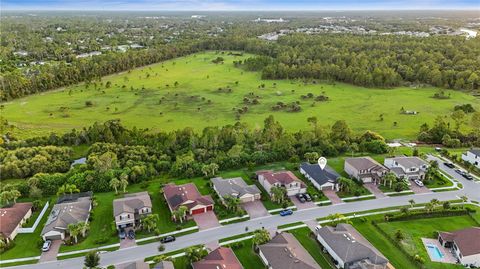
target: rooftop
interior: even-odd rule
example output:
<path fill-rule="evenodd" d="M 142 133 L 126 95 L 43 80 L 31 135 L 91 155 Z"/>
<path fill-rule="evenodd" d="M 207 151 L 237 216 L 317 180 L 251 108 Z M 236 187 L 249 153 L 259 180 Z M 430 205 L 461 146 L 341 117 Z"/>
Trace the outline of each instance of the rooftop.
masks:
<path fill-rule="evenodd" d="M 250 194 L 254 195 L 256 194 L 260 194 L 261 192 L 256 185 L 247 185 L 245 181 L 241 177 L 226 179 L 219 177 L 216 178 L 212 178 L 211 180 L 220 196 L 224 197 L 229 195 L 235 197 L 240 197 L 246 194 Z"/>
<path fill-rule="evenodd" d="M 127 194 L 124 198 L 116 199 L 113 202 L 114 216 L 117 216 L 123 213 L 134 213 L 140 209 L 146 207 L 152 208 L 152 203 L 148 192 L 138 192 L 140 193 Z"/>
<path fill-rule="evenodd" d="M 163 189 L 167 202 L 172 210 L 175 210 L 187 201 L 191 201 L 187 204 L 185 204 L 189 209 L 193 207 L 198 204 L 205 205 L 212 205 L 214 202 L 212 198 L 208 195 L 202 196 L 195 185 L 194 183 L 189 183 L 182 185 L 176 185 L 172 183 L 165 185 Z"/>
<path fill-rule="evenodd" d="M 208 254 L 205 258 L 197 262 L 192 263 L 192 268 L 195 269 L 243 269 L 243 267 L 232 250 L 229 248 L 223 247 L 219 247 L 213 251 Z"/>
<path fill-rule="evenodd" d="M 406 156 L 399 156 L 401 157 L 387 158 L 384 160 L 390 159 L 396 162 L 400 165 L 407 169 L 410 168 L 414 168 L 419 167 L 424 165 L 428 165 L 428 163 L 422 159 L 418 157 L 414 156 L 410 157 Z"/>
<path fill-rule="evenodd" d="M 365 156 L 367 157 L 363 157 L 347 158 L 344 162 L 349 164 L 353 167 L 358 170 L 367 170 L 369 171 L 373 169 L 383 169 L 388 170 L 384 166 L 380 164 L 369 156 Z"/>
<path fill-rule="evenodd" d="M 441 232 L 439 233 L 442 238 L 447 241 L 453 241 L 457 246 L 460 250 L 463 256 L 468 256 L 473 255 L 480 254 L 480 227 L 473 227 L 451 232 Z"/>
<path fill-rule="evenodd" d="M 301 183 L 303 187 L 305 184 L 299 179 L 290 171 L 282 171 L 274 172 L 271 170 L 260 170 L 262 171 L 257 171 L 256 174 L 257 176 L 262 175 L 263 175 L 266 180 L 271 184 L 277 183 L 277 182 L 283 185 L 286 185 L 295 181 Z"/>
<path fill-rule="evenodd" d="M 27 213 L 32 209 L 32 203 L 16 203 L 10 207 L 0 208 L 0 234 L 2 234 L 6 237 L 10 237 L 10 236 L 14 231 L 23 219 Z"/>
<path fill-rule="evenodd" d="M 327 165 L 326 165 L 324 169 L 321 169 L 319 165 L 315 164 L 303 163 L 302 165 L 301 163 L 301 168 L 320 185 L 322 185 L 328 182 L 332 183 L 336 183 L 338 178 L 341 176 L 334 170 L 334 169 Z"/>

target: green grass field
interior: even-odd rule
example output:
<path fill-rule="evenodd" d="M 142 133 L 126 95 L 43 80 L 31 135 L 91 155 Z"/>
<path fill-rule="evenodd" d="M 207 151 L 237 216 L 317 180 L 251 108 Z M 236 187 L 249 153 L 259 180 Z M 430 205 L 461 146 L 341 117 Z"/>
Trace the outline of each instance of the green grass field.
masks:
<path fill-rule="evenodd" d="M 301 80 L 261 80 L 259 72 L 248 72 L 233 66 L 233 61 L 249 57 L 250 55 L 238 56 L 220 55 L 213 52 L 205 52 L 103 78 L 101 85 L 96 90 L 92 84 L 87 88 L 83 84 L 23 98 L 3 104 L 2 116 L 17 127 L 12 132 L 19 137 L 31 137 L 37 135 L 44 135 L 55 130 L 60 132 L 91 125 L 95 121 L 102 122 L 111 119 L 121 119 L 125 125 L 166 131 L 187 127 L 199 130 L 207 126 L 219 126 L 236 122 L 234 108 L 244 107 L 243 99 L 250 91 L 259 96 L 259 105 L 249 105 L 249 111 L 241 116 L 241 121 L 255 128 L 263 125 L 263 120 L 272 113 L 289 131 L 310 128 L 306 118 L 316 115 L 322 125 L 331 125 L 335 120 L 345 119 L 355 131 L 363 131 L 368 129 L 379 132 L 387 138 L 414 138 L 420 125 L 425 122 L 432 123 L 435 116 L 451 114 L 454 104 L 472 103 L 476 109 L 480 109 L 480 100 L 468 94 L 456 91 L 446 91 L 452 99 L 440 100 L 431 97 L 438 90 L 433 88 L 414 89 L 405 87 L 393 89 L 370 89 L 340 83 L 332 84 L 321 83 L 305 85 Z M 280 101 L 289 104 L 296 101 L 300 101 L 301 112 L 272 111 L 271 107 Z M 316 96 L 323 93 L 329 97 L 331 101 L 314 103 L 313 99 L 300 99 L 306 93 L 312 93 Z M 403 107 L 407 110 L 419 111 L 419 115 L 402 115 L 399 110 Z M 215 64 L 210 61 L 218 56 L 225 57 L 225 64 Z M 231 92 L 217 90 L 228 86 L 232 88 Z M 111 81 L 111 87 L 107 89 L 105 85 L 107 81 Z M 384 114 L 384 121 L 379 120 L 379 114 Z M 92 102 L 93 106 L 87 106 L 86 101 Z M 260 84 L 265 84 L 264 88 L 259 88 Z M 395 128 L 393 122 L 399 123 Z"/>

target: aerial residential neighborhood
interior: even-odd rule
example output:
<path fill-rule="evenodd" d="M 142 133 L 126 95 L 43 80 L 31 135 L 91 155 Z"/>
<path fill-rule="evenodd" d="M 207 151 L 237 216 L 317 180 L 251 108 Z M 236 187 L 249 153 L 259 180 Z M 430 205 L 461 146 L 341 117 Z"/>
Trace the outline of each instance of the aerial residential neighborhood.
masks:
<path fill-rule="evenodd" d="M 279 0 L 172 0 L 87 0 L 67 1 L 3 0 L 1 4 L 0 30 L 0 268 L 33 269 L 480 269 L 480 7 L 478 0 L 423 1 Z"/>

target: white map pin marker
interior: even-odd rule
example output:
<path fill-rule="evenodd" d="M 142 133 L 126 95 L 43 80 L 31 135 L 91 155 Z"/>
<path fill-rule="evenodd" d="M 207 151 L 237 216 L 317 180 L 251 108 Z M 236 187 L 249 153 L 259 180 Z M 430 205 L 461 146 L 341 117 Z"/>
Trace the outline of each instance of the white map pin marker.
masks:
<path fill-rule="evenodd" d="M 321 169 L 324 170 L 325 167 L 327 163 L 327 159 L 323 157 L 321 157 L 318 159 L 318 163 Z"/>

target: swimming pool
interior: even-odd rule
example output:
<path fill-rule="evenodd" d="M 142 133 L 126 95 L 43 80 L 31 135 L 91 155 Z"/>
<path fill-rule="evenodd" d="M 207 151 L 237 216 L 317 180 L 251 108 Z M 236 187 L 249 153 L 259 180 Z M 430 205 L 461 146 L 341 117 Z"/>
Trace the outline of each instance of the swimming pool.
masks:
<path fill-rule="evenodd" d="M 427 249 L 431 257 L 436 259 L 440 260 L 444 258 L 444 256 L 440 251 L 437 246 L 433 245 L 427 245 Z"/>

